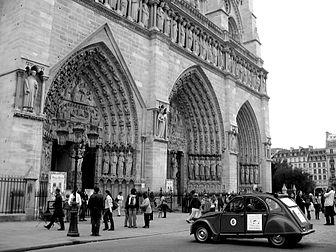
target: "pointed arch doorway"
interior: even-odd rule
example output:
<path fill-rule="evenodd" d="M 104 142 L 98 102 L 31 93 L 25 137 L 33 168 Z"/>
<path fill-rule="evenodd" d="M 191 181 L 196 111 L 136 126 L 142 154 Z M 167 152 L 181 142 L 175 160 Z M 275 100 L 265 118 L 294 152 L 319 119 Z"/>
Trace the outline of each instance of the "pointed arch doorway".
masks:
<path fill-rule="evenodd" d="M 42 174 L 51 171 L 61 171 L 67 173 L 67 189 L 73 189 L 74 176 L 77 176 L 77 188 L 92 189 L 96 184 L 103 191 L 109 187 L 110 181 L 119 181 L 120 185 L 125 181 L 133 186 L 135 179 L 136 152 L 138 144 L 138 121 L 135 103 L 127 74 L 116 57 L 104 43 L 100 42 L 81 49 L 70 56 L 60 67 L 54 77 L 46 97 L 44 112 L 47 116 L 44 123 L 43 154 Z M 69 156 L 72 152 L 76 138 L 74 129 L 79 127 L 83 129 L 86 144 L 83 148 L 83 158 L 78 161 L 78 172 L 74 175 L 74 160 Z M 89 139 L 85 137 L 94 131 L 98 136 L 98 146 L 91 149 Z"/>
<path fill-rule="evenodd" d="M 200 192 L 219 192 L 222 188 L 222 155 L 224 143 L 223 133 L 223 123 L 219 107 L 218 101 L 210 82 L 203 71 L 199 66 L 194 66 L 184 71 L 177 80 L 173 88 L 169 97 L 170 107 L 170 114 L 168 124 L 168 132 L 169 136 L 168 151 L 167 177 L 174 180 L 177 194 L 181 194 L 187 191 L 196 190 Z"/>

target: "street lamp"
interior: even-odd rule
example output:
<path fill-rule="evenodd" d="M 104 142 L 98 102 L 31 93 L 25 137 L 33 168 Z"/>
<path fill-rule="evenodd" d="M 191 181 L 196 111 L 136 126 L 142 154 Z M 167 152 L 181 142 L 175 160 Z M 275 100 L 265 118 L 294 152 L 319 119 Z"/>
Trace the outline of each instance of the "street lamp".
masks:
<path fill-rule="evenodd" d="M 68 231 L 67 236 L 75 237 L 79 237 L 78 226 L 78 205 L 76 201 L 77 179 L 77 173 L 78 161 L 84 157 L 85 153 L 85 145 L 86 143 L 84 134 L 86 130 L 82 124 L 77 124 L 72 129 L 74 137 L 74 144 L 73 148 L 74 152 L 69 156 L 75 160 L 74 182 L 73 191 L 73 196 L 74 194 L 73 202 L 71 202 L 70 215 L 71 215 L 70 220 L 69 230 Z M 89 147 L 91 148 L 95 148 L 97 143 L 98 136 L 99 136 L 97 127 L 90 125 L 87 135 Z M 69 134 L 68 130 L 64 128 L 60 128 L 55 132 L 57 133 L 59 145 L 65 145 L 67 138 Z"/>

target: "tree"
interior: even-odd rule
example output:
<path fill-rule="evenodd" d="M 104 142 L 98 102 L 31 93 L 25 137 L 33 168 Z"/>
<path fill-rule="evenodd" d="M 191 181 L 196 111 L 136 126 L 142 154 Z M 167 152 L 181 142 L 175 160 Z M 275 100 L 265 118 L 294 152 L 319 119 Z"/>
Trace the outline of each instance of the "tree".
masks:
<path fill-rule="evenodd" d="M 292 188 L 295 184 L 296 189 L 305 192 L 313 192 L 315 187 L 315 183 L 313 182 L 310 174 L 298 168 L 294 168 L 285 161 L 279 162 L 272 162 L 272 178 L 273 192 L 278 192 L 282 190 L 283 184 L 285 184 L 288 189 Z"/>

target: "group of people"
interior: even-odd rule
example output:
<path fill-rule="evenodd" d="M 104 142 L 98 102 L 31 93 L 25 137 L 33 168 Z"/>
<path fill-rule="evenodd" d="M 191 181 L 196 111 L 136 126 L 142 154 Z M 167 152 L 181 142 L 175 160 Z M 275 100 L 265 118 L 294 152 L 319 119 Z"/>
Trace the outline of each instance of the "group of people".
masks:
<path fill-rule="evenodd" d="M 65 230 L 63 217 L 69 218 L 64 214 L 64 210 L 69 211 L 73 201 L 76 202 L 80 210 L 79 213 L 79 220 L 85 220 L 85 213 L 87 208 L 90 210 L 90 214 L 92 227 L 92 236 L 99 236 L 100 224 L 102 218 L 103 220 L 104 226 L 103 230 L 113 231 L 114 229 L 113 211 L 117 210 L 119 218 L 121 215 L 121 210 L 123 206 L 125 210 L 125 217 L 124 226 L 130 228 L 137 228 L 137 214 L 140 208 L 144 215 L 144 224 L 143 228 L 149 228 L 150 222 L 153 218 L 153 210 L 156 206 L 159 211 L 158 219 L 159 217 L 166 218 L 166 213 L 169 208 L 166 200 L 164 196 L 161 196 L 159 202 L 156 201 L 153 193 L 147 194 L 146 192 L 141 194 L 143 199 L 141 203 L 137 192 L 135 188 L 132 188 L 124 203 L 124 198 L 121 191 L 114 200 L 109 190 L 105 190 L 105 198 L 99 191 L 101 190 L 96 186 L 93 193 L 87 201 L 87 194 L 83 195 L 77 192 L 75 194 L 67 195 L 67 199 L 64 203 L 58 187 L 55 192 L 54 212 L 48 225 L 45 225 L 45 228 L 50 229 L 53 224 L 58 220 L 60 224 L 60 228 L 57 230 Z"/>
<path fill-rule="evenodd" d="M 333 187 L 329 186 L 326 191 L 321 193 L 317 193 L 314 195 L 311 193 L 304 195 L 301 190 L 298 191 L 296 197 L 294 193 L 295 192 L 291 192 L 289 196 L 293 199 L 300 208 L 303 213 L 306 214 L 308 220 L 310 220 L 312 216 L 312 213 L 315 213 L 315 219 L 318 220 L 320 219 L 320 212 L 324 213 L 326 220 L 325 225 L 335 225 L 334 218 L 335 213 L 334 208 L 336 204 L 335 197 L 335 192 Z"/>

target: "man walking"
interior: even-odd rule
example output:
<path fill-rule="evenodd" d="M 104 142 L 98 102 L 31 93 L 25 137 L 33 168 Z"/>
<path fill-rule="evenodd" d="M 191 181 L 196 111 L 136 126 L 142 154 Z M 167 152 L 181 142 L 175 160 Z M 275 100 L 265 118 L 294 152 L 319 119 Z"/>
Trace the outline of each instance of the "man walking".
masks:
<path fill-rule="evenodd" d="M 323 225 L 334 225 L 334 203 L 335 191 L 334 191 L 332 186 L 329 186 L 326 193 L 324 193 L 324 197 L 325 199 L 324 203 L 325 209 L 325 213 L 326 223 Z"/>
<path fill-rule="evenodd" d="M 64 218 L 63 206 L 63 202 L 62 197 L 60 194 L 60 189 L 56 188 L 55 193 L 56 193 L 55 198 L 54 208 L 54 212 L 51 218 L 50 224 L 43 226 L 49 230 L 56 220 L 58 219 L 60 223 L 60 228 L 58 229 L 59 231 L 64 230 L 65 230 L 64 225 L 63 216 Z"/>
<path fill-rule="evenodd" d="M 99 236 L 100 225 L 101 215 L 102 217 L 102 212 L 104 208 L 104 202 L 103 195 L 101 194 L 99 194 L 99 188 L 97 187 L 94 188 L 94 193 L 91 195 L 88 203 L 88 207 L 90 210 L 91 220 L 92 228 L 92 232 L 91 236 Z"/>
<path fill-rule="evenodd" d="M 104 214 L 103 218 L 105 226 L 103 230 L 105 231 L 106 230 L 113 231 L 114 229 L 114 224 L 112 212 L 113 203 L 113 199 L 109 190 L 106 190 L 105 205 L 104 210 Z M 108 228 L 108 221 L 110 221 L 110 228 Z"/>
<path fill-rule="evenodd" d="M 127 210 L 129 214 L 128 218 L 129 222 L 129 228 L 137 228 L 137 224 L 136 221 L 137 219 L 136 214 L 139 209 L 139 200 L 137 196 L 136 195 L 136 189 L 134 188 L 131 189 L 131 194 L 127 196 L 125 207 Z"/>

